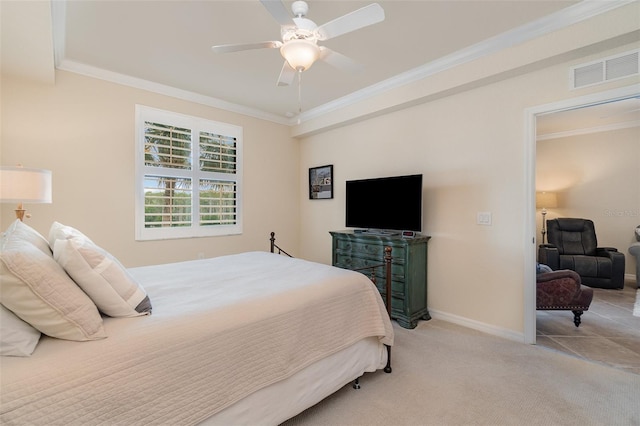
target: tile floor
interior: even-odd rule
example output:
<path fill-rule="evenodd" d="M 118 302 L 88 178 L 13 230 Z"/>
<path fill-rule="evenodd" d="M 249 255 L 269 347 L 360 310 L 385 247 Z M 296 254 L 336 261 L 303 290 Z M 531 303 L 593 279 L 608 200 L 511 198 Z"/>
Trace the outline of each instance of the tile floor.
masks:
<path fill-rule="evenodd" d="M 576 328 L 573 322 L 573 313 L 569 311 L 537 311 L 537 345 L 555 350 L 595 362 L 602 363 L 640 375 L 640 318 L 632 315 L 637 290 L 635 279 L 626 281 L 624 289 L 620 290 L 594 289 L 594 297 L 589 310 L 582 315 L 582 324 Z"/>

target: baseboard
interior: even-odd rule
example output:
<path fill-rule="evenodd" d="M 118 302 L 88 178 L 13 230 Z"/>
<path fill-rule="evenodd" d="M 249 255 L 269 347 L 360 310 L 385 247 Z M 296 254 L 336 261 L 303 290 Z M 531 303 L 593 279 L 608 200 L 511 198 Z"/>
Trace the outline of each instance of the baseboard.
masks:
<path fill-rule="evenodd" d="M 445 312 L 429 309 L 429 312 L 432 318 L 445 321 L 496 336 L 519 342 L 525 342 L 524 333 L 517 332 L 512 330 L 506 329 L 467 318 Z M 625 274 L 625 280 L 635 281 L 636 277 L 635 274 Z"/>
<path fill-rule="evenodd" d="M 467 318 L 448 313 L 430 309 L 429 312 L 432 318 L 449 322 L 472 329 L 503 338 L 521 343 L 525 342 L 524 333 L 506 329 Z"/>

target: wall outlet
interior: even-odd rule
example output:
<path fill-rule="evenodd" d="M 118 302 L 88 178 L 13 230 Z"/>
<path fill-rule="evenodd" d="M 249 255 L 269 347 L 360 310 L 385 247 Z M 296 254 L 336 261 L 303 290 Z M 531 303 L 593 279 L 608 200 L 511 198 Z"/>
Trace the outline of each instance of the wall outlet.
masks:
<path fill-rule="evenodd" d="M 488 226 L 492 225 L 492 213 L 490 212 L 478 212 L 477 215 L 477 224 L 480 225 L 486 225 Z"/>

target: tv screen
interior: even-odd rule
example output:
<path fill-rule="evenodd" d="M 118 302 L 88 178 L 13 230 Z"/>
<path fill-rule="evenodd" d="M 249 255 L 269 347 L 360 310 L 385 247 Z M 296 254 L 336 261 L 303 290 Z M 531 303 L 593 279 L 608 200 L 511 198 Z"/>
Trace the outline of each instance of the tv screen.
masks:
<path fill-rule="evenodd" d="M 422 174 L 346 181 L 346 226 L 352 228 L 362 228 L 368 230 L 421 231 L 422 221 Z"/>

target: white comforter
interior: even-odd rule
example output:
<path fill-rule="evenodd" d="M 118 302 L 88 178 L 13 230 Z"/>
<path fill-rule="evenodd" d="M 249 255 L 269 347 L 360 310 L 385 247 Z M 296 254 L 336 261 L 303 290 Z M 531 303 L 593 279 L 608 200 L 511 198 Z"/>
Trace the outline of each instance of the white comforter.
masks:
<path fill-rule="evenodd" d="M 253 252 L 211 259 L 129 269 L 149 293 L 153 308 L 152 316 L 129 318 L 104 318 L 108 339 L 88 342 L 72 342 L 44 337 L 30 358 L 2 358 L 0 374 L 1 398 L 0 423 L 7 424 L 195 424 L 261 388 L 290 376 L 307 366 L 366 337 L 378 336 L 382 343 L 393 345 L 393 331 L 381 298 L 375 287 L 364 275 L 323 265 L 261 252 Z"/>

